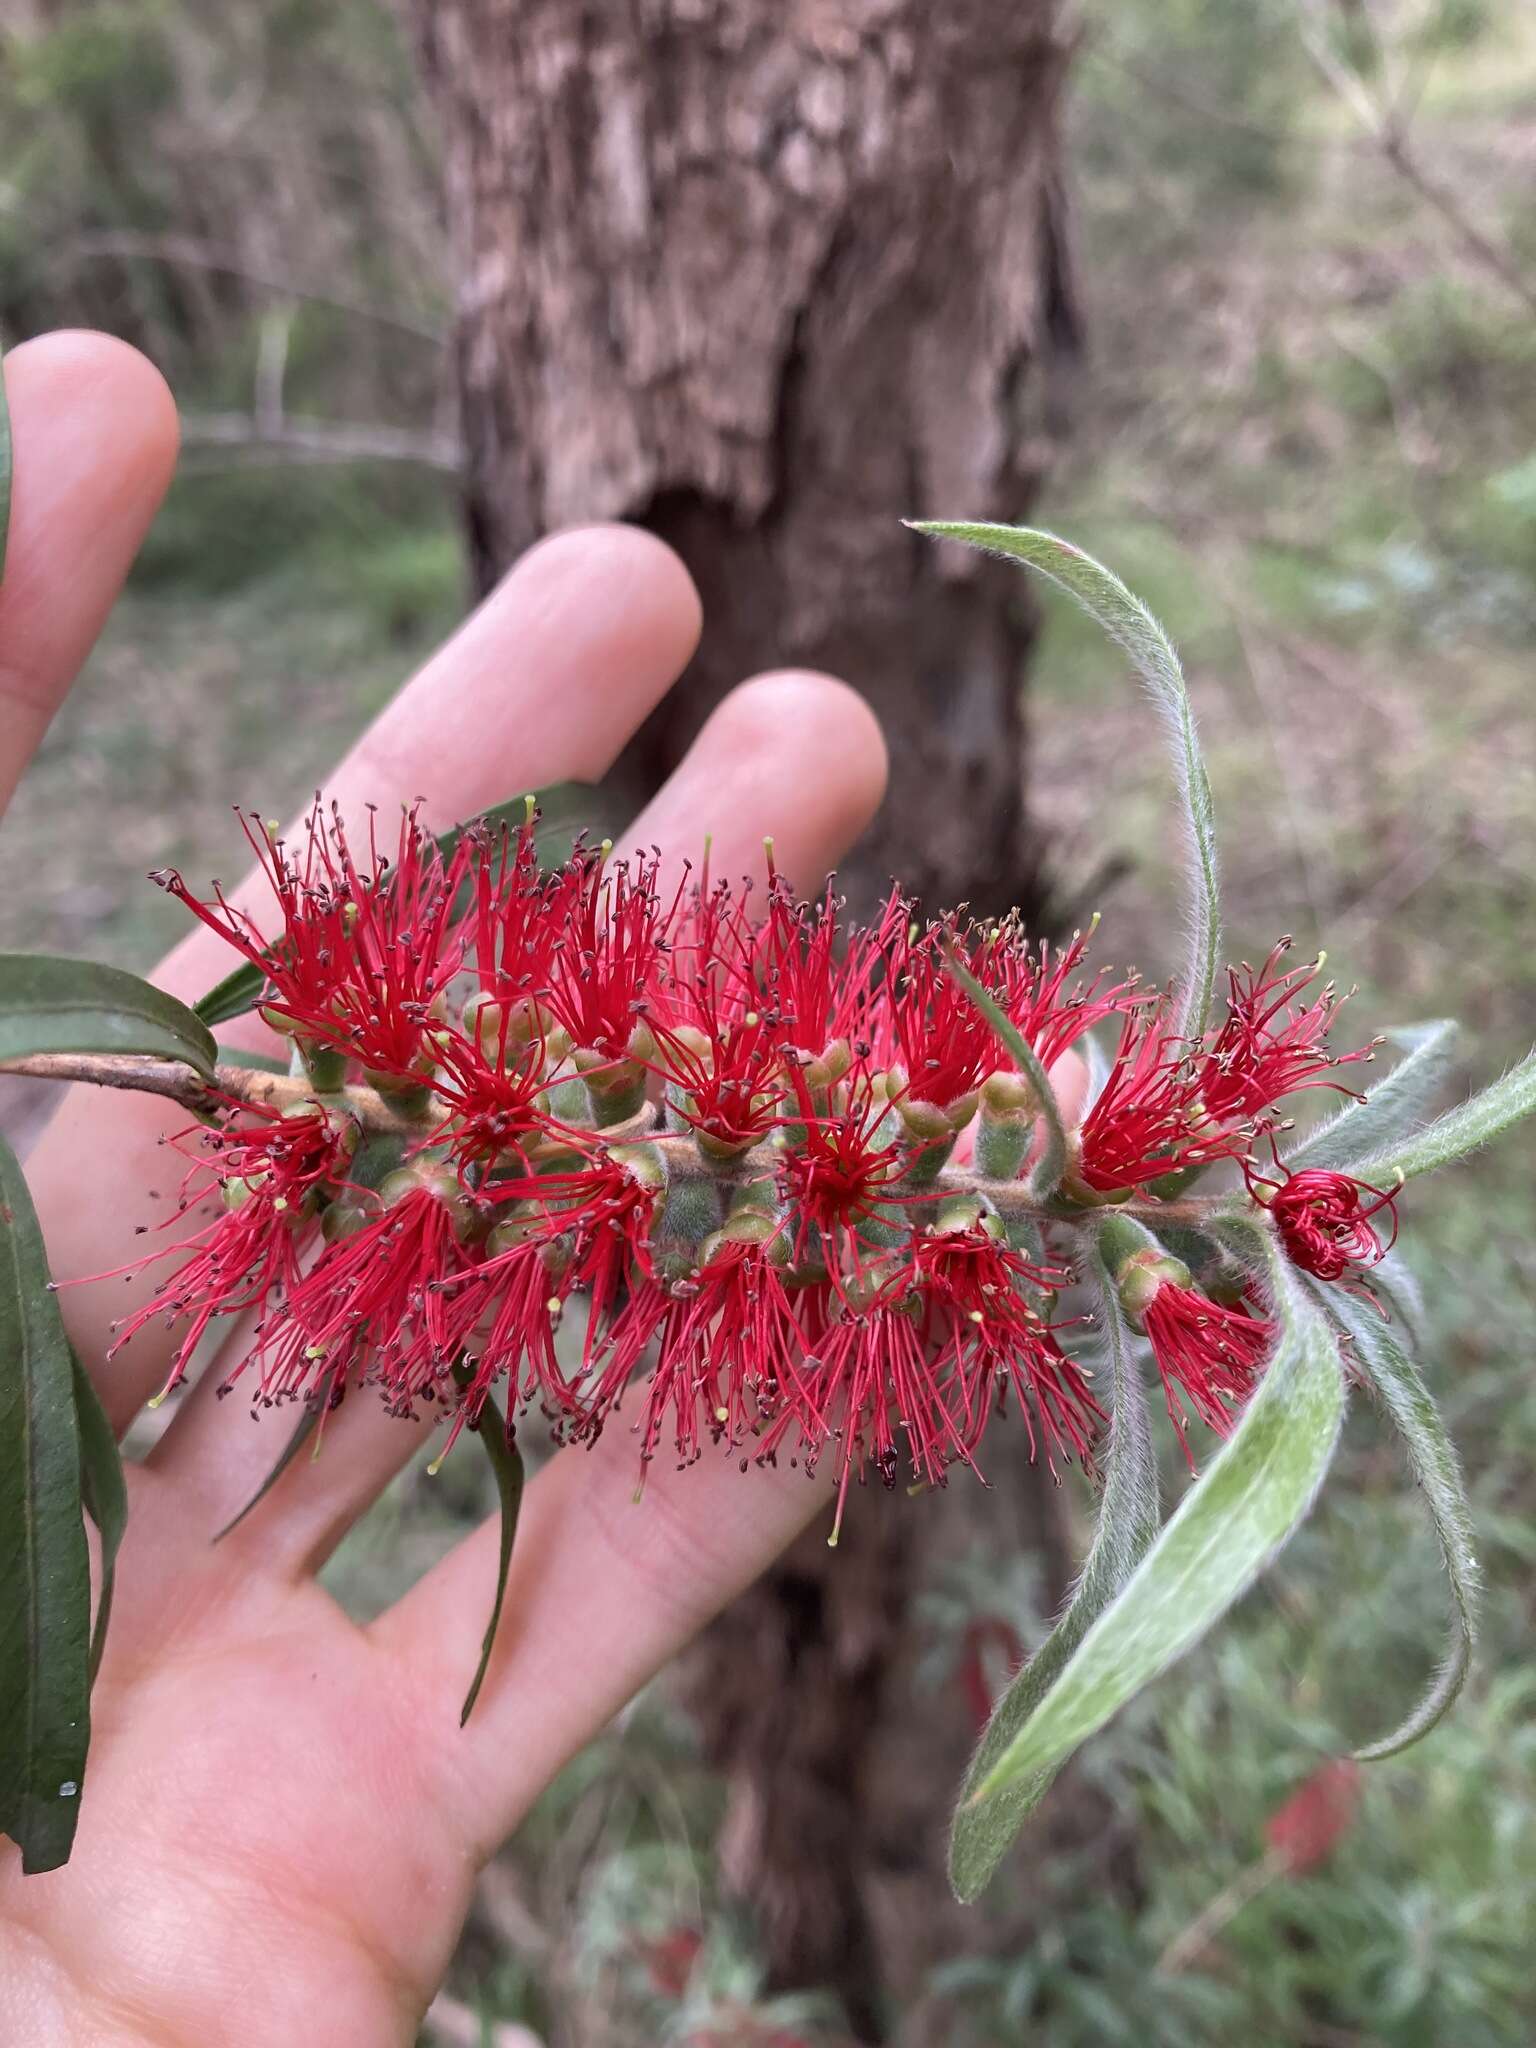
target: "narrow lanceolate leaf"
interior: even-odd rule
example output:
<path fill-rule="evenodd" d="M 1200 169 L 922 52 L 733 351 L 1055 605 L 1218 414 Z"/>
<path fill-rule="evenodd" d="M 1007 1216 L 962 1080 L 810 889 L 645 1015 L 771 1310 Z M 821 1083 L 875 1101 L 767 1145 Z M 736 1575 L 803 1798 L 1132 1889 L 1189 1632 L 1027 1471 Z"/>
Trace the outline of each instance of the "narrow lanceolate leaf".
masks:
<path fill-rule="evenodd" d="M 252 963 L 243 961 L 194 1004 L 195 1014 L 210 1030 L 247 1014 L 257 1006 L 265 985 L 265 975 Z"/>
<path fill-rule="evenodd" d="M 1145 605 L 1106 567 L 1065 540 L 1042 530 L 983 523 L 921 521 L 908 523 L 917 531 L 938 538 L 949 538 L 1027 565 L 1075 600 L 1126 653 L 1157 708 L 1169 742 L 1188 827 L 1189 890 L 1188 895 L 1189 957 L 1182 981 L 1179 1031 L 1194 1039 L 1205 1030 L 1215 993 L 1220 938 L 1217 863 L 1212 799 L 1189 698 L 1178 656 L 1168 636 Z"/>
<path fill-rule="evenodd" d="M 1282 1324 L 1276 1352 L 1233 1435 L 1189 1492 L 1116 1597 L 1093 1622 L 1064 1669 L 973 1795 L 982 1802 L 1018 1782 L 1053 1770 L 1143 1688 L 1196 1643 L 1247 1589 L 1306 1516 L 1331 1459 L 1344 1410 L 1344 1381 L 1334 1334 L 1310 1302 L 1276 1268 L 1275 1312 Z"/>
<path fill-rule="evenodd" d="M 127 1524 L 128 1500 L 122 1461 L 115 1435 L 88 1373 L 72 1350 L 71 1362 L 81 1460 L 81 1489 L 85 1510 L 98 1532 L 100 1543 L 100 1586 L 91 1641 L 89 1675 L 93 1685 L 104 1650 L 112 1607 L 116 1559 Z"/>
<path fill-rule="evenodd" d="M 533 840 L 540 865 L 548 870 L 568 860 L 577 837 L 584 837 L 590 842 L 613 838 L 623 822 L 615 796 L 599 786 L 577 781 L 566 781 L 508 799 L 483 813 L 478 820 L 495 831 L 504 825 L 516 833 L 534 806 L 539 814 Z M 438 842 L 445 856 L 451 852 L 465 828 L 456 826 L 441 836 Z"/>
<path fill-rule="evenodd" d="M 503 1606 L 524 1485 L 524 1464 L 520 1453 L 494 1400 L 487 1397 L 481 1410 L 476 1431 L 490 1462 L 499 1494 L 500 1530 L 497 1580 L 488 1624 L 483 1638 L 479 1661 L 461 1710 L 461 1726 L 467 1723 L 480 1694 L 493 1652 Z M 468 1380 L 461 1367 L 454 1372 L 462 1387 Z"/>
<path fill-rule="evenodd" d="M 226 1066 L 279 1075 L 287 1075 L 292 1070 L 289 1059 L 271 1056 L 241 1047 L 231 1047 L 220 1043 L 217 1048 L 217 1058 L 219 1066 Z"/>
<path fill-rule="evenodd" d="M 56 1869 L 68 1859 L 75 1831 L 89 1735 L 90 1573 L 82 1510 L 82 1469 L 71 1352 L 50 1282 L 40 1231 L 20 1167 L 0 1139 L 0 1560 L 0 1828 L 20 1846 L 24 1872 Z"/>
<path fill-rule="evenodd" d="M 978 1804 L 971 1797 L 989 1778 L 1058 1677 L 1090 1625 L 1122 1587 L 1156 1535 L 1159 1512 L 1157 1469 L 1143 1388 L 1113 1287 L 1100 1267 L 1103 1322 L 1112 1376 L 1112 1419 L 1104 1460 L 1104 1484 L 1096 1532 L 1078 1583 L 1050 1636 L 1012 1681 L 994 1711 L 967 1776 L 952 1828 L 949 1873 L 957 1897 L 968 1903 L 979 1895 L 1048 1787 L 1055 1772 L 1048 1769 L 1012 1781 Z"/>
<path fill-rule="evenodd" d="M 1418 1132 L 1439 1098 L 1453 1063 L 1458 1027 L 1453 1020 L 1438 1020 L 1388 1031 L 1388 1041 L 1402 1048 L 1405 1056 L 1358 1102 L 1352 1103 L 1324 1122 L 1286 1155 L 1291 1170 L 1314 1169 L 1347 1170 Z"/>
<path fill-rule="evenodd" d="M 1029 1081 L 1037 1099 L 1046 1135 L 1046 1144 L 1028 1179 L 1032 1193 L 1043 1200 L 1057 1190 L 1066 1167 L 1067 1141 L 1059 1107 L 1047 1072 L 1037 1053 L 983 985 L 951 953 L 946 968 L 990 1024 L 996 1036 L 1012 1058 L 1019 1073 Z"/>
<path fill-rule="evenodd" d="M 1312 1281 L 1314 1296 L 1350 1333 L 1353 1360 L 1377 1394 L 1402 1439 L 1417 1487 L 1431 1520 L 1450 1587 L 1453 1621 L 1447 1648 L 1421 1700 L 1390 1733 L 1354 1751 L 1363 1762 L 1393 1755 L 1426 1735 L 1451 1707 L 1463 1686 L 1475 1647 L 1480 1591 L 1473 1522 L 1456 1453 L 1436 1405 L 1411 1357 L 1394 1332 L 1367 1303 Z"/>
<path fill-rule="evenodd" d="M 206 1025 L 182 1003 L 121 969 L 46 955 L 0 954 L 0 1061 L 53 1052 L 141 1054 L 184 1061 L 204 1076 L 211 1076 L 217 1051 Z"/>
<path fill-rule="evenodd" d="M 1351 1169 L 1361 1178 L 1382 1186 L 1398 1178 L 1407 1180 L 1470 1155 L 1536 1110 L 1536 1055 L 1534 1051 L 1496 1082 L 1411 1137 L 1371 1153 Z"/>
<path fill-rule="evenodd" d="M 533 840 L 540 865 L 548 870 L 567 860 L 578 835 L 604 836 L 615 814 L 615 798 L 595 785 L 567 781 L 510 799 L 482 813 L 479 820 L 494 829 L 505 825 L 516 831 L 534 806 L 540 815 Z M 195 1004 L 197 1017 L 212 1028 L 254 1011 L 261 999 L 266 980 L 260 968 L 250 962 L 242 962 Z M 437 843 L 445 858 L 453 851 L 467 826 L 457 825 L 438 836 Z M 467 892 L 458 908 L 468 909 Z"/>

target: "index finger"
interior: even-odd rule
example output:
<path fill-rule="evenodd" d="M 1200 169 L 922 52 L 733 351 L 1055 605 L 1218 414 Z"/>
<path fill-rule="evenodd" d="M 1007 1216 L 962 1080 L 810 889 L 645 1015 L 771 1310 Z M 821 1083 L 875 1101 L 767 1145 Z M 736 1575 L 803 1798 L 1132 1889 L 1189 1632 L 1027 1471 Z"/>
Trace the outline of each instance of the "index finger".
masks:
<path fill-rule="evenodd" d="M 175 404 L 159 372 L 132 347 L 102 334 L 62 331 L 20 345 L 5 357 L 4 374 L 12 434 L 12 479 L 9 533 L 0 585 L 0 813 L 106 621 L 170 480 L 179 444 Z"/>

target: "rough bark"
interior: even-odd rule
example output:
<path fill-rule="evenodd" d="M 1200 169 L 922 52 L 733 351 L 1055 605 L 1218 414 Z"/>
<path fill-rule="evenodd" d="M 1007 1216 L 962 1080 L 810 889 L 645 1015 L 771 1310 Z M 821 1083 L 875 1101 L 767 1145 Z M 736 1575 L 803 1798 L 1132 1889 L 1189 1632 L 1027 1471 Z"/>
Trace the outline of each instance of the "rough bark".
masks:
<path fill-rule="evenodd" d="M 847 675 L 877 703 L 895 745 L 892 793 L 863 865 L 876 880 L 896 869 L 927 896 L 1012 900 L 1029 875 L 1019 694 L 1028 618 L 1005 571 L 933 549 L 902 531 L 900 515 L 1020 517 L 1034 496 L 1050 443 L 1041 426 L 1046 363 L 1076 338 L 1060 191 L 1056 114 L 1065 50 L 1057 0 L 630 0 L 599 8 L 558 0 L 414 0 L 419 44 L 439 108 L 460 316 L 457 346 L 471 544 L 481 586 L 549 527 L 602 516 L 638 519 L 674 541 L 702 587 L 707 636 L 691 675 L 643 734 L 629 767 L 647 783 L 664 773 L 723 690 L 765 663 L 804 663 Z"/>
<path fill-rule="evenodd" d="M 893 746 L 892 794 L 849 882 L 864 891 L 895 871 L 931 901 L 1027 901 L 1034 879 L 1023 806 L 1022 680 L 1031 616 L 1008 571 L 915 540 L 900 515 L 1020 518 L 1028 512 L 1052 447 L 1049 369 L 1077 340 L 1055 119 L 1068 46 L 1060 0 L 806 0 L 404 0 L 438 109 L 460 317 L 456 347 L 472 554 L 482 587 L 541 532 L 567 522 L 618 516 L 646 523 L 678 547 L 705 599 L 705 640 L 690 674 L 632 747 L 624 769 L 639 787 L 656 784 L 725 689 L 762 666 L 797 663 L 846 675 L 874 701 Z M 941 1811 L 971 1732 L 955 1700 L 926 1731 L 922 1762 L 902 1757 L 892 1702 L 911 1702 L 911 1611 L 918 1546 L 1041 1539 L 1053 1511 L 1038 1475 L 913 1516 L 907 1501 L 864 1496 L 834 1563 L 815 1534 L 714 1632 L 694 1687 L 708 1743 L 731 1777 L 723 1866 L 758 1911 L 778 1985 L 832 1984 L 866 2040 L 946 1938 Z"/>

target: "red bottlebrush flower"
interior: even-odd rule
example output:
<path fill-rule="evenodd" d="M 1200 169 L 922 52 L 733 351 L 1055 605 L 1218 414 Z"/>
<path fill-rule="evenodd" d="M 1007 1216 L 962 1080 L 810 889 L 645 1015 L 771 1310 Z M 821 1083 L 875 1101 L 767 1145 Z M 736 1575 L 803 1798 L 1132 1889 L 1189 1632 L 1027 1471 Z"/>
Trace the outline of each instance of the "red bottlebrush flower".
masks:
<path fill-rule="evenodd" d="M 664 1183 L 662 1168 L 647 1173 L 644 1156 L 628 1158 L 621 1152 L 597 1158 L 589 1166 L 569 1172 L 547 1174 L 531 1183 L 509 1183 L 506 1192 L 537 1200 L 545 1215 L 545 1230 L 550 1240 L 571 1239 L 568 1287 L 590 1292 L 590 1328 L 601 1329 L 614 1311 L 628 1280 L 651 1280 L 653 1269 L 650 1245 L 659 1194 Z"/>
<path fill-rule="evenodd" d="M 968 1444 L 975 1450 L 993 1405 L 1002 1407 L 1011 1388 L 1027 1429 L 1032 1460 L 1042 1438 L 1052 1471 L 1059 1450 L 1091 1470 L 1093 1443 L 1106 1418 L 1093 1397 L 1081 1368 L 1065 1356 L 1042 1312 L 1041 1297 L 1065 1283 L 1066 1273 L 1035 1265 L 979 1227 L 914 1233 L 901 1274 L 886 1292 L 892 1297 L 908 1289 L 939 1360 L 951 1364 L 952 1403 Z"/>
<path fill-rule="evenodd" d="M 680 1467 L 696 1462 L 707 1442 L 738 1447 L 780 1413 L 784 1387 L 801 1387 L 807 1326 L 798 1315 L 808 1304 L 791 1299 L 779 1260 L 760 1242 L 725 1241 L 706 1259 L 692 1279 L 667 1285 L 653 1279 L 634 1290 L 597 1350 L 601 1372 L 588 1402 L 591 1433 L 599 1431 L 642 1377 L 646 1391 L 635 1423 L 643 1466 L 651 1462 L 664 1438 L 671 1437 Z M 646 1366 L 647 1349 L 655 1341 L 654 1359 Z M 816 1310 L 810 1308 L 809 1328 L 816 1327 Z"/>
<path fill-rule="evenodd" d="M 526 1167 L 526 1142 L 562 1128 L 549 1117 L 542 1098 L 546 1083 L 542 1042 L 513 1040 L 503 1026 L 500 1045 L 489 1039 L 489 1053 L 461 1032 L 441 1027 L 433 1040 L 438 1063 L 430 1079 L 434 1110 L 444 1119 L 433 1134 L 433 1143 L 450 1147 L 460 1166 L 488 1166 L 509 1161 Z M 576 1133 L 575 1143 L 591 1135 Z"/>
<path fill-rule="evenodd" d="M 723 1022 L 701 1002 L 694 1011 L 703 1021 L 678 1027 L 652 1019 L 652 1029 L 660 1050 L 660 1067 L 674 1087 L 669 1099 L 677 1117 L 724 1154 L 744 1151 L 768 1135 L 780 1120 L 785 1072 L 782 1049 L 772 1022 L 759 1012 L 747 1010 L 738 1019 Z"/>
<path fill-rule="evenodd" d="M 300 1247 L 319 1195 L 344 1181 L 357 1135 L 354 1127 L 326 1115 L 317 1105 L 308 1113 L 286 1115 L 240 1104 L 236 1120 L 215 1133 L 200 1129 L 182 1133 L 176 1142 L 182 1146 L 195 1137 L 201 1152 L 184 1185 L 179 1214 L 214 1192 L 231 1204 L 194 1235 L 153 1252 L 145 1263 L 179 1255 L 184 1262 L 150 1302 L 119 1325 L 113 1352 L 151 1321 L 186 1324 L 165 1391 L 179 1385 L 206 1330 L 218 1318 L 262 1309 L 281 1299 L 299 1278 Z"/>
<path fill-rule="evenodd" d="M 874 989 L 884 971 L 883 932 L 859 927 L 843 930 L 840 903 L 831 883 L 817 904 L 799 902 L 780 875 L 770 875 L 766 915 L 751 938 L 746 957 L 756 1007 L 772 1020 L 780 1044 L 804 1056 L 817 1056 L 839 1037 L 858 1043 L 866 1037 Z"/>
<path fill-rule="evenodd" d="M 266 1010 L 298 1033 L 356 1058 L 368 1069 L 399 1076 L 415 1073 L 423 1063 L 423 1039 L 440 998 L 460 966 L 464 946 L 455 925 L 455 901 L 477 851 L 469 834 L 460 839 L 448 861 L 420 826 L 415 808 L 402 814 L 394 859 L 381 853 L 370 817 L 368 866 L 359 868 L 337 810 L 325 821 L 316 800 L 302 860 L 260 822 L 241 815 L 242 826 L 277 900 L 283 933 L 268 941 L 254 918 L 230 904 L 216 884 L 211 905 L 195 898 L 176 871 L 161 871 L 155 878 L 267 977 Z"/>
<path fill-rule="evenodd" d="M 1217 1435 L 1227 1435 L 1232 1425 L 1232 1410 L 1247 1399 L 1274 1345 L 1275 1328 L 1272 1322 L 1214 1302 L 1191 1287 L 1188 1269 L 1171 1257 L 1150 1251 L 1133 1255 L 1119 1274 L 1118 1287 L 1122 1307 L 1146 1332 L 1164 1388 L 1169 1414 L 1179 1429 L 1188 1460 L 1194 1464 L 1187 1442 L 1185 1404 Z"/>
<path fill-rule="evenodd" d="M 930 1104 L 945 1110 L 970 1098 L 999 1063 L 1000 1053 L 992 1026 L 945 968 L 946 949 L 958 942 L 953 919 L 915 934 L 910 925 L 910 906 L 893 895 L 885 913 L 887 977 L 880 1005 L 880 1027 L 871 1056 L 880 1066 L 898 1060 L 905 1074 L 905 1092 L 915 1103 Z"/>
<path fill-rule="evenodd" d="M 948 1370 L 925 1341 L 919 1318 L 882 1293 L 868 1307 L 846 1309 L 805 1356 L 792 1402 L 765 1433 L 758 1457 L 772 1463 L 793 1429 L 804 1443 L 806 1468 L 813 1471 L 826 1442 L 840 1443 L 837 1505 L 831 1544 L 837 1542 L 851 1478 L 872 1462 L 883 1485 L 894 1488 L 904 1453 L 914 1477 L 922 1484 L 942 1485 L 952 1462 L 960 1461 L 974 1468 L 974 1458 L 944 1384 Z"/>
<path fill-rule="evenodd" d="M 1264 1177 L 1250 1168 L 1246 1169 L 1250 1191 L 1273 1215 L 1285 1250 L 1292 1263 L 1326 1281 L 1340 1281 L 1352 1267 L 1379 1264 L 1397 1237 L 1396 1192 L 1378 1189 L 1345 1173 L 1325 1169 L 1281 1170 L 1282 1179 Z M 1390 1219 L 1386 1240 L 1370 1220 L 1385 1210 Z"/>
<path fill-rule="evenodd" d="M 647 1013 L 677 906 L 664 906 L 657 891 L 659 856 L 606 863 L 599 851 L 578 850 L 563 873 L 550 905 L 552 930 L 544 961 L 544 1000 L 575 1046 L 616 1059 L 626 1057 L 636 1024 Z"/>
<path fill-rule="evenodd" d="M 1107 984 L 1102 974 L 1074 983 L 1085 958 L 1091 933 L 1077 932 L 1065 947 L 1054 947 L 1045 939 L 1033 954 L 1015 917 L 979 934 L 979 942 L 962 952 L 973 974 L 987 987 L 1048 1070 L 1087 1031 L 1111 1016 L 1142 1009 L 1156 1000 L 1152 993 L 1142 991 L 1135 976 Z"/>
<path fill-rule="evenodd" d="M 1324 1863 L 1357 1818 L 1361 1790 L 1359 1765 L 1351 1758 L 1336 1758 L 1323 1763 L 1269 1818 L 1265 1830 L 1267 1848 L 1289 1876 L 1304 1876 Z"/>
<path fill-rule="evenodd" d="M 560 934 L 560 923 L 551 906 L 561 886 L 560 878 L 541 869 L 533 821 L 527 821 L 514 833 L 505 827 L 497 837 L 480 843 L 473 865 L 473 895 L 467 918 L 472 940 L 470 952 L 482 995 L 506 1005 L 542 992 L 547 982 L 550 958 Z"/>
<path fill-rule="evenodd" d="M 461 1274 L 447 1291 L 457 1296 L 456 1319 L 461 1331 L 462 1361 L 467 1375 L 444 1456 L 465 1423 L 476 1423 L 488 1396 L 505 1380 L 509 1423 L 513 1409 L 539 1398 L 559 1436 L 580 1408 L 559 1366 L 554 1341 L 568 1285 L 563 1265 L 547 1241 L 535 1238 L 510 1247 Z"/>
<path fill-rule="evenodd" d="M 785 1149 L 778 1165 L 782 1194 L 796 1221 L 793 1250 L 796 1264 L 824 1259 L 835 1269 L 841 1248 L 860 1230 L 890 1224 L 900 1216 L 901 1195 L 894 1187 L 903 1169 L 900 1122 L 888 1103 L 876 1097 L 865 1074 L 857 1074 L 841 1107 L 819 1113 L 802 1073 L 794 1068 L 790 1081 L 802 1118 L 795 1143 Z"/>
<path fill-rule="evenodd" d="M 286 1303 L 259 1328 L 251 1356 L 233 1369 L 224 1385 L 232 1387 L 249 1364 L 258 1366 L 262 1399 L 314 1394 L 332 1398 L 351 1385 L 378 1384 L 393 1407 L 410 1414 L 418 1397 L 438 1398 L 472 1328 L 468 1303 L 451 1284 L 467 1267 L 462 1241 L 468 1203 L 447 1168 L 405 1168 L 394 1186 L 384 1183 L 377 1212 L 350 1235 L 330 1245 L 316 1264 L 288 1287 Z"/>
<path fill-rule="evenodd" d="M 1335 1068 L 1373 1057 L 1373 1045 L 1340 1056 L 1329 1053 L 1326 1040 L 1340 1000 L 1331 984 L 1324 986 L 1311 1002 L 1300 1003 L 1303 994 L 1316 980 L 1323 961 L 1287 971 L 1280 964 L 1293 941 L 1282 938 L 1257 972 L 1246 966 L 1228 972 L 1227 1016 L 1207 1044 L 1200 1065 L 1200 1090 L 1207 1113 L 1220 1122 L 1252 1121 L 1286 1096 L 1309 1087 L 1328 1086 L 1347 1093 L 1343 1083 L 1329 1077 Z"/>
<path fill-rule="evenodd" d="M 1083 1120 L 1079 1135 L 1080 1157 L 1077 1171 L 1088 1188 L 1100 1194 L 1142 1185 L 1175 1171 L 1237 1156 L 1246 1148 L 1246 1134 L 1221 1129 L 1208 1114 L 1196 1075 L 1190 1069 L 1183 1042 L 1170 1032 L 1165 1003 L 1126 1015 L 1117 1052 L 1104 1086 Z"/>

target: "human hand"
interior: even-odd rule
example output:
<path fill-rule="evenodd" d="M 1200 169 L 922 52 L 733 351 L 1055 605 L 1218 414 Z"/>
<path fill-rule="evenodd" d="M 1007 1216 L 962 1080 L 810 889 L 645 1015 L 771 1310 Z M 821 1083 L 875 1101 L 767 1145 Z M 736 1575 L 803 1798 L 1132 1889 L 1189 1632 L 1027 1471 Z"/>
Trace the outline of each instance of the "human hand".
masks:
<path fill-rule="evenodd" d="M 225 1542 L 209 1542 L 271 1467 L 289 1421 L 255 1429 L 215 1403 L 211 1372 L 187 1394 L 149 1459 L 128 1472 L 132 1500 L 75 1851 L 64 1870 L 24 1879 L 10 1844 L 0 1844 L 0 2038 L 40 2048 L 125 2044 L 408 2044 L 451 1956 L 477 1871 L 551 1777 L 688 1637 L 768 1563 L 826 1497 L 804 1474 L 705 1464 L 680 1474 L 657 1465 L 634 1512 L 634 1447 L 622 1430 L 552 1459 L 527 1490 L 496 1655 L 475 1716 L 461 1732 L 458 1709 L 491 1599 L 498 1532 L 482 1527 L 372 1626 L 356 1626 L 317 1584 L 314 1574 L 419 1443 L 418 1431 L 367 1403 L 349 1403 L 328 1426 L 324 1461 L 299 1460 Z M 594 527 L 536 547 L 360 740 L 327 787 L 345 811 L 423 796 L 423 822 L 443 827 L 527 785 L 600 776 L 690 656 L 700 627 L 698 598 L 677 558 L 640 531 Z M 0 803 L 4 803 L 100 628 L 169 479 L 177 447 L 174 407 L 156 373 L 129 349 L 99 336 L 55 335 L 16 349 L 5 365 L 17 454 L 10 548 L 0 599 Z M 858 832 L 879 800 L 885 773 L 882 740 L 864 703 L 827 677 L 790 672 L 757 677 L 725 701 L 629 836 L 681 858 L 712 832 L 716 873 L 753 871 L 771 829 L 783 870 L 815 879 Z M 133 1230 L 169 1212 L 160 1138 L 186 1115 L 150 1098 L 75 1092 L 27 1162 L 56 1277 L 65 1280 L 118 1267 L 143 1249 Z M 151 1327 L 109 1365 L 110 1325 L 153 1286 L 148 1279 L 66 1288 L 65 1316 L 120 1432 L 164 1378 L 172 1340 Z M 218 941 L 200 928 L 163 963 L 155 979 L 192 1001 L 227 965 Z"/>

